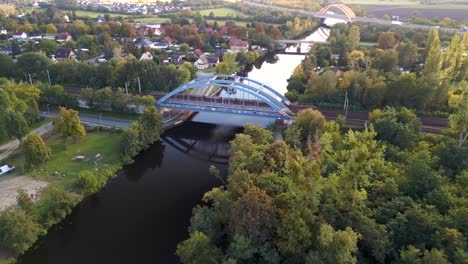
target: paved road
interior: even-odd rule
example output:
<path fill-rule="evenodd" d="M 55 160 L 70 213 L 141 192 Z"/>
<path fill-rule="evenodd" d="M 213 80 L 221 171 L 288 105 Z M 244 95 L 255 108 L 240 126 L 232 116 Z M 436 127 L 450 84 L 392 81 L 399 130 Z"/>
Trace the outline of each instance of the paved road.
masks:
<path fill-rule="evenodd" d="M 82 123 L 90 125 L 96 125 L 108 127 L 113 127 L 122 129 L 127 127 L 131 125 L 131 124 L 136 121 L 132 120 L 115 119 L 113 118 L 101 117 L 93 115 L 79 113 L 78 116 L 80 119 Z M 40 115 L 46 117 L 54 117 L 58 115 L 58 111 L 50 111 L 48 112 L 41 112 Z"/>
<path fill-rule="evenodd" d="M 14 140 L 6 144 L 0 146 L 0 160 L 2 160 L 9 156 L 10 154 L 20 146 L 20 144 L 18 140 Z M 45 124 L 34 130 L 31 132 L 39 133 L 41 136 L 50 131 L 53 129 L 52 123 L 50 122 L 46 124 Z"/>
<path fill-rule="evenodd" d="M 358 21 L 372 23 L 380 24 L 398 27 L 420 28 L 424 28 L 428 29 L 433 28 L 433 26 L 413 24 L 409 23 L 404 23 L 400 25 L 395 25 L 388 21 L 381 19 L 366 17 L 355 17 L 352 21 Z M 259 3 L 244 0 L 240 0 L 246 4 L 263 8 L 274 9 L 285 11 L 293 12 L 316 17 L 317 16 L 317 12 L 298 9 L 289 8 L 280 6 L 271 5 Z M 327 17 L 338 19 L 342 19 L 346 20 L 348 19 L 344 16 L 336 14 L 336 15 L 327 14 Z M 439 30 L 443 30 L 452 31 L 456 32 L 459 29 L 440 27 Z"/>

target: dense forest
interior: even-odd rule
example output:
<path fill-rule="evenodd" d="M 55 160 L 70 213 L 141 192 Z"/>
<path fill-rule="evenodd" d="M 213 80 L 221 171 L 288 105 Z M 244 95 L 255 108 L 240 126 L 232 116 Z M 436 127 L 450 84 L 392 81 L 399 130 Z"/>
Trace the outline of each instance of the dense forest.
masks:
<path fill-rule="evenodd" d="M 370 125 L 361 131 L 346 130 L 335 122 L 327 122 L 319 111 L 307 110 L 300 112 L 295 124 L 284 131 L 285 141 L 274 141 L 272 132 L 249 124 L 231 143 L 227 185 L 210 190 L 203 196 L 203 204 L 194 208 L 189 229 L 190 237 L 177 246 L 177 254 L 183 263 L 406 263 L 467 263 L 468 201 L 468 144 L 459 140 L 455 127 L 442 136 L 420 134 L 420 122 L 410 110 L 388 108 L 371 112 Z M 466 111 L 468 90 L 458 101 L 466 104 L 458 110 Z M 216 175 L 220 173 L 212 166 L 209 171 Z"/>

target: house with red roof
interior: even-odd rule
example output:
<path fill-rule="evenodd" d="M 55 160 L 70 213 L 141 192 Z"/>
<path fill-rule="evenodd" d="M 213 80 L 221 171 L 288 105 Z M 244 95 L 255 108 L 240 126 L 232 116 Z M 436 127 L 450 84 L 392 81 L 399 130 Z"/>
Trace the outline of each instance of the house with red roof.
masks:
<path fill-rule="evenodd" d="M 13 32 L 13 39 L 18 40 L 24 41 L 27 40 L 28 37 L 26 33 L 21 31 L 17 32 Z"/>
<path fill-rule="evenodd" d="M 244 41 L 240 39 L 230 39 L 229 42 L 230 49 L 235 52 L 244 52 L 248 51 L 249 47 L 249 43 L 248 41 Z"/>

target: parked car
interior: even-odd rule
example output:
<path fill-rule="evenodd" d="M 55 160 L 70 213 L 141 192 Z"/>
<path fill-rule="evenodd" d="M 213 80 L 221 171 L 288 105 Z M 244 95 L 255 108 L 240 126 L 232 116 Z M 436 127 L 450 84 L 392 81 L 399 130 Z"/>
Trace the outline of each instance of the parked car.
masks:
<path fill-rule="evenodd" d="M 9 167 L 8 165 L 3 165 L 5 166 L 1 166 L 0 169 L 0 175 L 2 175 L 8 173 L 8 172 L 13 170 L 15 169 L 14 165 L 13 167 Z"/>

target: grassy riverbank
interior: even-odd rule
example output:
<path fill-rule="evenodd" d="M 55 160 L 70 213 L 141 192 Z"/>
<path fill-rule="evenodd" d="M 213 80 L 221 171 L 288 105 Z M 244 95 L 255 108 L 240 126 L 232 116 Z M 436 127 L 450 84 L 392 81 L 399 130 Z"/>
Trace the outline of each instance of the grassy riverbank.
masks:
<path fill-rule="evenodd" d="M 13 200 L 12 209 L 5 211 L 1 217 L 5 217 L 5 212 L 13 218 L 23 215 L 24 225 L 28 226 L 27 230 L 19 230 L 18 233 L 31 232 L 27 235 L 21 235 L 20 241 L 21 248 L 12 250 L 12 245 L 4 245 L 5 248 L 0 248 L 0 264 L 7 263 L 7 257 L 16 257 L 17 253 L 22 253 L 36 241 L 38 237 L 47 233 L 47 229 L 59 222 L 88 194 L 82 190 L 82 182 L 79 175 L 84 172 L 93 172 L 100 183 L 95 190 L 99 190 L 107 182 L 108 178 L 123 166 L 120 156 L 121 131 L 110 132 L 101 130 L 101 132 L 89 132 L 81 142 L 72 144 L 54 134 L 46 135 L 44 138 L 47 145 L 51 150 L 52 154 L 51 159 L 44 163 L 32 168 L 26 166 L 25 156 L 22 150 L 18 149 L 6 160 L 6 164 L 12 164 L 17 168 L 13 174 L 9 175 L 12 179 L 23 178 L 46 183 L 47 187 L 38 193 L 31 204 L 18 204 Z M 10 188 L 12 193 L 8 196 L 17 197 L 16 188 Z M 84 160 L 71 160 L 77 156 L 84 156 Z M 32 193 L 26 189 L 26 198 Z M 0 227 L 0 237 L 2 232 Z M 102 177 L 105 173 L 106 177 Z M 98 158 L 95 157 L 100 154 Z"/>

